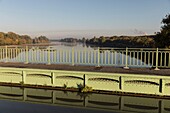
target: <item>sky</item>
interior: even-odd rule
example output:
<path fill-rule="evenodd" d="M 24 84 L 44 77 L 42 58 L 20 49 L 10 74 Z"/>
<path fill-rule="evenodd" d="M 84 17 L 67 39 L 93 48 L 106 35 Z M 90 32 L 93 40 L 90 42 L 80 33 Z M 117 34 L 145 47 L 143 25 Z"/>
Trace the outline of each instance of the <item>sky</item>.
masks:
<path fill-rule="evenodd" d="M 161 23 L 162 19 L 168 14 L 170 14 L 170 0 L 0 0 L 0 32 L 14 32 L 18 34 L 24 34 L 29 35 L 34 38 L 34 37 L 42 35 L 46 36 L 51 39 L 55 39 L 72 37 L 79 38 L 85 37 L 86 38 L 91 38 L 95 36 L 97 37 L 101 36 L 128 35 L 132 36 L 136 35 L 153 34 L 156 32 L 160 31 Z"/>

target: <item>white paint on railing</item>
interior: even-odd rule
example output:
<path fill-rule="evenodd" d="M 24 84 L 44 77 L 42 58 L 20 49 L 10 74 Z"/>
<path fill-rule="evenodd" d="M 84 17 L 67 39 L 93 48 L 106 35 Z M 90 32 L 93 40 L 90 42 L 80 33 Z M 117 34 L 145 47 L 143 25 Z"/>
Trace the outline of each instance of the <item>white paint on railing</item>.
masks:
<path fill-rule="evenodd" d="M 4 47 L 0 47 L 0 61 L 3 62 L 17 62 L 32 63 L 36 63 L 57 64 L 64 64 L 79 65 L 83 65 L 104 66 L 109 66 L 130 67 L 154 67 L 157 69 L 160 67 L 170 68 L 170 49 L 166 49 L 142 48 L 106 48 L 88 49 L 88 48 L 81 50 L 73 48 L 71 49 L 64 49 L 48 47 L 49 48 L 28 47 L 29 46 L 21 47 L 10 47 L 6 46 Z"/>

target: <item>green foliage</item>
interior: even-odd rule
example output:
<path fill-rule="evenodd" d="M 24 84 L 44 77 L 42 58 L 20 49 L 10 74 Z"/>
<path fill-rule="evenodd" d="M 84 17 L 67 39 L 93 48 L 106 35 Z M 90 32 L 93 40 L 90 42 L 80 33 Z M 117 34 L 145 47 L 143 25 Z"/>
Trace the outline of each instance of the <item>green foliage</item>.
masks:
<path fill-rule="evenodd" d="M 78 39 L 74 38 L 66 38 L 59 40 L 62 42 L 69 42 L 73 43 L 78 42 Z"/>
<path fill-rule="evenodd" d="M 169 15 L 165 15 L 167 16 L 162 20 L 163 26 L 161 27 L 161 31 L 157 33 L 155 39 L 156 45 L 157 47 L 161 47 L 170 48 L 170 13 Z"/>
<path fill-rule="evenodd" d="M 81 91 L 81 92 L 85 93 L 94 91 L 93 90 L 92 87 L 86 86 L 82 88 Z"/>
<path fill-rule="evenodd" d="M 65 38 L 60 40 L 60 42 L 68 42 L 71 43 L 69 42 L 74 43 L 78 42 L 85 43 L 86 43 L 86 40 L 84 36 L 82 39 L 70 38 Z"/>
<path fill-rule="evenodd" d="M 48 38 L 44 36 L 41 36 L 37 38 L 36 36 L 34 40 L 33 38 L 33 43 L 49 43 L 49 39 Z"/>
<path fill-rule="evenodd" d="M 19 35 L 15 33 L 11 32 L 6 33 L 0 32 L 0 45 L 15 45 L 26 44 L 30 44 L 34 42 L 35 40 L 36 39 L 31 39 L 31 37 L 27 35 Z M 36 43 L 45 43 L 49 42 L 48 38 L 45 37 L 45 36 L 41 36 L 37 38 L 38 42 Z"/>
<path fill-rule="evenodd" d="M 95 37 L 89 40 L 86 40 L 87 45 L 88 44 L 92 44 L 100 46 L 109 47 L 154 47 L 154 39 L 153 41 L 154 35 L 149 35 L 151 36 L 116 36 L 106 37 L 102 36 L 98 38 Z"/>

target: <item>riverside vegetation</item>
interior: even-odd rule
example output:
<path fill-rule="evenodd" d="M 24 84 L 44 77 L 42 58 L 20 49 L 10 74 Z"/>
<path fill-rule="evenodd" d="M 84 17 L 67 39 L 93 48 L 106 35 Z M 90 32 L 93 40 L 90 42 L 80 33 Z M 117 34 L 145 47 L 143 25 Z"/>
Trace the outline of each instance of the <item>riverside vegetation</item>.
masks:
<path fill-rule="evenodd" d="M 102 36 L 98 38 L 95 37 L 91 39 L 87 39 L 86 42 L 88 44 L 92 44 L 100 46 L 109 47 L 137 47 L 141 48 L 146 47 L 155 47 L 166 48 L 170 48 L 170 14 L 168 15 L 166 15 L 165 18 L 164 17 L 161 23 L 164 25 L 161 28 L 160 32 L 155 33 L 155 35 L 151 35 L 137 36 L 116 36 L 106 37 Z"/>
<path fill-rule="evenodd" d="M 49 41 L 49 39 L 47 37 L 43 36 L 35 37 L 33 40 L 30 36 L 26 35 L 21 35 L 11 32 L 6 33 L 0 32 L 0 45 L 15 45 L 28 44 L 43 43 L 48 43 Z"/>
<path fill-rule="evenodd" d="M 59 41 L 66 42 L 82 42 L 88 44 L 86 45 L 90 45 L 102 47 L 116 47 L 123 48 L 127 47 L 136 48 L 153 48 L 157 47 L 162 48 L 170 48 L 170 14 L 168 15 L 165 16 L 165 17 L 162 21 L 163 26 L 161 27 L 160 32 L 156 32 L 155 35 L 151 35 L 135 36 L 109 36 L 111 37 L 102 36 L 98 37 L 94 36 L 93 38 L 89 39 L 81 38 L 83 39 L 69 38 L 62 39 Z"/>
<path fill-rule="evenodd" d="M 121 48 L 130 47 L 141 47 L 139 48 L 148 47 L 154 47 L 155 44 L 154 39 L 155 36 L 154 35 L 152 36 L 116 36 L 106 37 L 102 36 L 98 38 L 94 37 L 94 38 L 88 40 L 88 39 L 86 40 L 86 44 L 95 45 L 102 47 L 117 47 Z"/>

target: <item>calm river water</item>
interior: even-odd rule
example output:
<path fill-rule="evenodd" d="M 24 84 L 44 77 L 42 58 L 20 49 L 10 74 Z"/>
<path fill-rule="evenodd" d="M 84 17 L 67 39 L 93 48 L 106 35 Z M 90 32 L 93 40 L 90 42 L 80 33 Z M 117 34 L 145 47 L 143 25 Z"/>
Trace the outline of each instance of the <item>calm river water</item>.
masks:
<path fill-rule="evenodd" d="M 20 49 L 17 55 L 16 52 L 9 49 L 8 59 L 6 59 L 5 55 L 0 55 L 0 61 L 5 62 L 6 60 L 9 62 L 26 62 L 26 59 L 28 63 L 49 63 L 49 58 L 51 64 L 71 64 L 74 62 L 75 65 L 83 65 L 106 66 L 110 66 L 125 67 L 126 63 L 126 52 L 125 48 L 124 50 L 118 49 L 117 51 L 116 48 L 113 50 L 108 50 L 111 48 L 103 48 L 99 50 L 98 49 L 97 47 L 87 46 L 81 43 L 72 43 L 56 42 L 52 42 L 50 54 L 48 52 L 48 46 L 33 46 L 33 47 L 29 49 L 28 54 L 23 50 Z M 133 57 L 128 55 L 127 57 L 127 61 L 128 65 L 132 67 L 136 66 L 141 67 L 148 67 L 152 66 L 148 63 L 147 64 L 142 61 L 143 60 L 138 59 L 138 56 L 137 53 L 135 58 L 133 54 Z M 1 56 L 5 56 L 3 57 L 1 59 Z M 12 59 L 11 57 L 12 55 Z"/>

